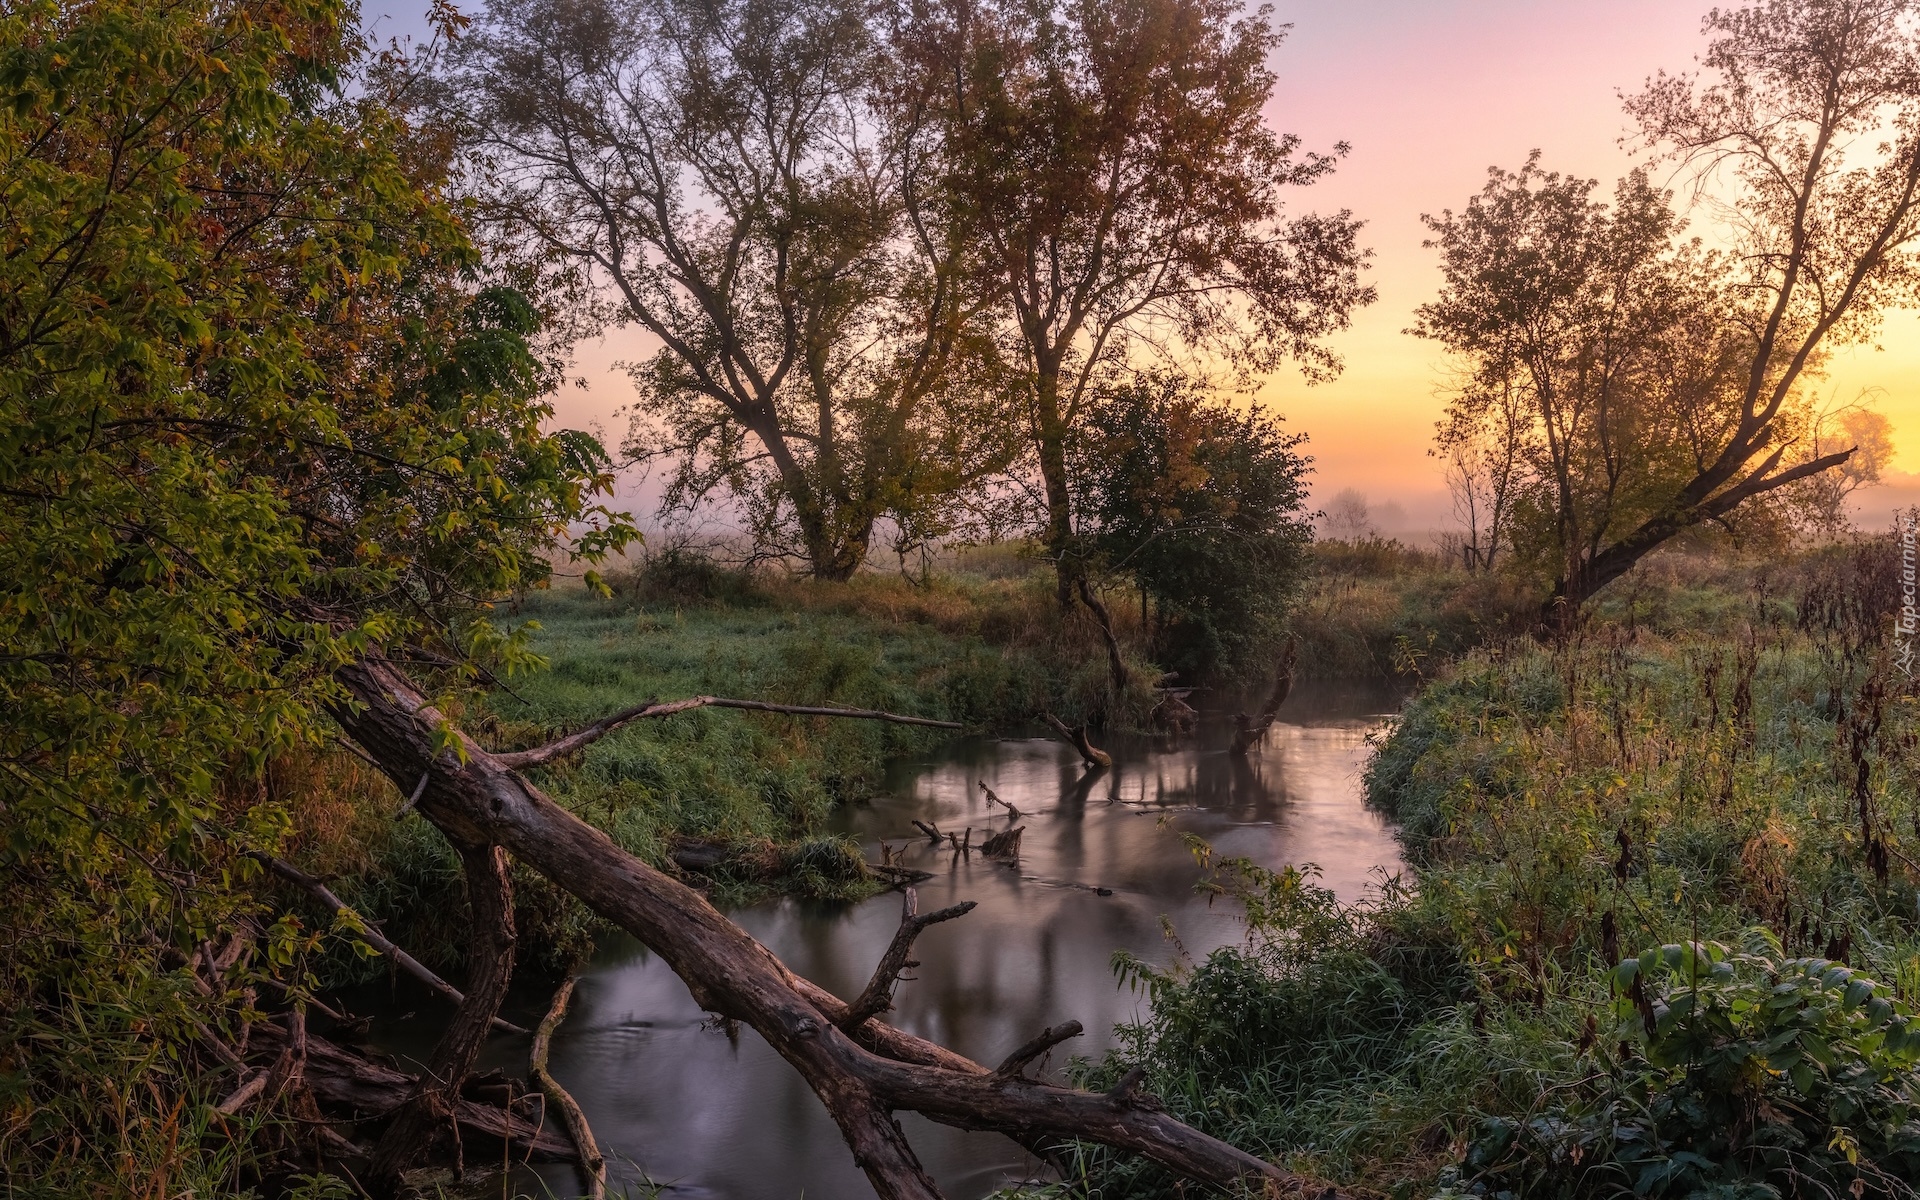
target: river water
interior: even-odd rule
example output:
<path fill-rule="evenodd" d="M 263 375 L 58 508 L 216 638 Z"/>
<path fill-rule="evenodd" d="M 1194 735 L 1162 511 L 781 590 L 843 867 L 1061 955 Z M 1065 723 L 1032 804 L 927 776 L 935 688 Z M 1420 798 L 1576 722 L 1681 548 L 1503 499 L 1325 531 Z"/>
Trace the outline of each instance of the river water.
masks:
<path fill-rule="evenodd" d="M 1269 866 L 1314 863 L 1342 898 L 1357 900 L 1402 863 L 1390 829 L 1363 805 L 1360 776 L 1373 732 L 1397 700 L 1383 684 L 1306 683 L 1297 688 L 1264 744 L 1243 760 L 1226 753 L 1227 727 L 1211 721 L 1181 743 L 1119 742 L 1113 769 L 1087 774 L 1072 749 L 1052 740 L 965 740 L 928 759 L 895 764 L 885 797 L 842 811 L 837 822 L 878 860 L 882 840 L 899 852 L 896 861 L 934 874 L 917 887 L 921 912 L 974 899 L 972 914 L 928 929 L 916 944 L 917 971 L 898 987 L 892 1023 L 991 1064 L 1046 1026 L 1077 1018 L 1088 1031 L 1055 1054 L 1094 1055 L 1114 1044 L 1113 1027 L 1140 1015 L 1144 1000 L 1115 979 L 1111 957 L 1120 948 L 1163 965 L 1240 939 L 1233 905 L 1211 906 L 1193 890 L 1201 872 L 1181 834 L 1198 834 L 1224 856 L 1244 855 Z M 571 1011 L 554 1039 L 551 1070 L 580 1103 L 610 1161 L 610 1181 L 640 1195 L 737 1200 L 852 1200 L 873 1195 L 830 1120 L 798 1075 L 749 1029 L 732 1037 L 712 1027 L 673 974 L 635 942 L 608 939 L 579 981 Z M 891 892 L 857 905 L 777 901 L 730 914 L 796 971 L 845 998 L 858 993 L 898 925 L 901 898 Z M 972 1200 L 1039 1169 L 1015 1144 L 995 1135 L 962 1133 L 908 1115 L 903 1121 L 922 1160 L 954 1200 Z M 932 846 L 911 824 L 916 819 L 958 832 L 971 826 L 974 845 L 1010 824 L 1004 810 L 987 806 L 981 782 L 1019 810 L 1024 831 L 1018 863 L 1005 864 Z M 413 1019 L 381 1021 L 375 1040 L 404 1057 L 429 1045 L 444 1014 L 428 1003 Z M 549 1165 L 522 1173 L 522 1191 L 567 1196 L 579 1187 L 570 1168 Z M 496 1038 L 484 1064 L 525 1073 L 525 1038 Z"/>

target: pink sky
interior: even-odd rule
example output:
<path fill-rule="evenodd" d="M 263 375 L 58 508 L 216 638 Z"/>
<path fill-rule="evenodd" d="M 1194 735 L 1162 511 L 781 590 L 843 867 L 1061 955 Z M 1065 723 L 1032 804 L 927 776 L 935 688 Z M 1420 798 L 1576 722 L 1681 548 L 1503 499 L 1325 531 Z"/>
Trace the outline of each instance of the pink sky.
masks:
<path fill-rule="evenodd" d="M 1269 379 L 1260 396 L 1311 436 L 1318 499 L 1352 486 L 1377 503 L 1396 501 L 1421 530 L 1446 523 L 1449 509 L 1437 463 L 1428 455 L 1445 367 L 1437 346 L 1406 335 L 1415 307 L 1435 293 L 1439 275 L 1419 215 L 1460 205 L 1483 184 L 1488 166 L 1516 167 L 1537 146 L 1548 169 L 1599 178 L 1604 190 L 1632 164 L 1617 142 L 1626 127 L 1617 97 L 1658 69 L 1685 70 L 1703 45 L 1698 24 L 1709 0 L 1342 0 L 1338 3 L 1277 0 L 1274 19 L 1293 28 L 1273 60 L 1279 79 L 1268 120 L 1319 150 L 1345 139 L 1353 151 L 1334 177 L 1294 197 L 1295 210 L 1349 208 L 1367 223 L 1363 240 L 1375 253 L 1370 277 L 1380 296 L 1332 345 L 1346 358 L 1346 371 L 1336 382 L 1309 387 L 1288 369 Z M 1882 346 L 1839 355 L 1825 388 L 1849 397 L 1868 386 L 1886 389 L 1878 405 L 1894 423 L 1901 470 L 1920 473 L 1920 436 L 1920 402 L 1920 318 L 1904 312 L 1889 320 Z M 561 420 L 570 425 L 600 424 L 616 440 L 625 427 L 612 413 L 632 399 L 630 384 L 610 364 L 646 354 L 645 342 L 631 332 L 619 331 L 579 349 L 577 367 L 590 386 L 558 397 Z M 1899 477 L 1866 499 L 1870 510 L 1920 499 L 1920 478 Z M 381 28 L 386 34 L 411 31 L 402 18 Z"/>

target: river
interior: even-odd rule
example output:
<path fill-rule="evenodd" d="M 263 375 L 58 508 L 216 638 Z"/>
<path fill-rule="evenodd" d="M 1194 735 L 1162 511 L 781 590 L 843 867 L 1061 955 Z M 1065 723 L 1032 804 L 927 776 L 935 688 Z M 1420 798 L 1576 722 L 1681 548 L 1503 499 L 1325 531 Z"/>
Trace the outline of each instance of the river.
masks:
<path fill-rule="evenodd" d="M 1077 1018 L 1088 1030 L 1060 1053 L 1097 1055 L 1114 1043 L 1113 1027 L 1138 1015 L 1145 1000 L 1116 981 L 1110 958 L 1121 948 L 1159 965 L 1204 953 L 1241 937 L 1234 909 L 1194 893 L 1200 870 L 1181 834 L 1196 833 L 1223 855 L 1245 855 L 1267 865 L 1316 863 L 1326 885 L 1353 901 L 1402 864 L 1391 830 L 1361 802 L 1367 738 L 1397 703 L 1385 685 L 1308 682 L 1297 688 L 1265 742 L 1244 760 L 1227 754 L 1225 723 L 1206 721 L 1197 736 L 1178 743 L 1117 741 L 1112 769 L 1088 774 L 1071 749 L 1052 740 L 963 740 L 926 759 L 895 764 L 884 797 L 842 811 L 836 828 L 860 840 L 876 862 L 885 840 L 905 864 L 934 874 L 918 886 L 921 912 L 974 899 L 972 914 L 927 930 L 916 944 L 917 972 L 899 986 L 891 1022 L 990 1064 L 1046 1026 Z M 637 1196 L 739 1200 L 852 1200 L 873 1195 L 829 1118 L 796 1073 L 749 1029 L 730 1036 L 711 1026 L 675 976 L 631 939 L 607 939 L 580 980 L 571 1011 L 554 1040 L 551 1069 L 582 1105 L 610 1162 L 610 1182 Z M 779 900 L 730 914 L 802 975 L 846 998 L 858 993 L 899 922 L 900 897 L 890 892 L 856 905 Z M 962 1133 L 908 1115 L 903 1121 L 922 1160 L 954 1200 L 973 1200 L 1038 1169 L 1016 1145 L 996 1135 Z M 981 782 L 1019 810 L 1024 831 L 1018 863 L 1005 864 L 934 847 L 911 824 L 917 819 L 954 832 L 972 827 L 974 845 L 1010 822 L 981 792 Z M 380 1021 L 374 1040 L 404 1058 L 429 1046 L 442 1013 L 423 1005 L 418 1017 Z M 522 1172 L 521 1191 L 572 1196 L 579 1187 L 570 1167 L 546 1166 Z M 525 1038 L 499 1038 L 482 1064 L 525 1073 Z"/>

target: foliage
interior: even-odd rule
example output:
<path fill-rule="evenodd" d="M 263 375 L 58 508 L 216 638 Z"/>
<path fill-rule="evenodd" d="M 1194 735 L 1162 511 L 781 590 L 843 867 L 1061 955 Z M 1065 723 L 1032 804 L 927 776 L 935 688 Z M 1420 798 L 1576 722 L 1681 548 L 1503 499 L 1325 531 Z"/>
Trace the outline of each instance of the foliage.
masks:
<path fill-rule="evenodd" d="M 1097 1084 L 1136 1064 L 1175 1114 L 1328 1181 L 1400 1195 L 1913 1195 L 1920 1078 L 1910 1012 L 1920 991 L 1919 876 L 1912 864 L 1920 712 L 1913 689 L 1890 678 L 1882 642 L 1896 594 L 1884 571 L 1897 558 L 1885 538 L 1781 563 L 1703 565 L 1676 557 L 1595 608 L 1604 622 L 1556 646 L 1521 640 L 1475 652 L 1433 677 L 1383 739 L 1366 779 L 1371 801 L 1397 820 L 1413 872 L 1359 908 L 1340 904 L 1301 874 L 1216 862 L 1214 885 L 1247 907 L 1247 943 L 1171 972 L 1124 964 L 1155 1000 L 1114 1059 L 1086 1067 Z M 1098 1150 L 1076 1150 L 1094 1195 L 1161 1195 L 1165 1180 Z"/>
<path fill-rule="evenodd" d="M 941 140 L 941 185 L 955 197 L 975 252 L 975 278 L 1020 366 L 1009 384 L 1028 424 L 1046 508 L 1045 547 L 1055 557 L 1067 553 L 1073 531 L 1067 444 L 1088 416 L 1094 382 L 1140 353 L 1183 346 L 1265 371 L 1292 357 L 1314 377 L 1334 373 L 1338 360 L 1320 343 L 1374 294 L 1359 283 L 1358 223 L 1348 214 L 1283 216 L 1283 196 L 1330 173 L 1345 144 L 1329 155 L 1301 152 L 1299 138 L 1275 133 L 1261 117 L 1276 81 L 1267 60 L 1281 38 L 1263 12 L 1248 14 L 1230 0 L 1078 0 L 1054 6 L 1013 3 L 933 5 L 920 14 L 904 53 L 929 82 L 930 119 Z"/>
<path fill-rule="evenodd" d="M 1710 12 L 1704 23 L 1709 42 L 1699 75 L 1658 75 L 1625 103 L 1646 151 L 1691 175 L 1697 193 L 1724 187 L 1730 254 L 1714 255 L 1682 241 L 1668 203 L 1638 171 L 1620 183 L 1611 212 L 1586 199 L 1592 184 L 1539 171 L 1537 155 L 1515 174 L 1498 171 L 1465 211 L 1431 220 L 1446 276 L 1440 298 L 1422 308 L 1416 330 L 1461 356 L 1466 381 L 1441 428 L 1441 446 L 1469 476 L 1457 479 L 1478 512 L 1500 510 L 1516 552 L 1553 580 L 1547 615 L 1560 622 L 1657 546 L 1698 525 L 1726 522 L 1847 461 L 1851 447 L 1813 446 L 1806 390 L 1832 349 L 1870 337 L 1884 309 L 1912 299 L 1920 232 L 1920 9 L 1908 0 L 1774 0 Z"/>
<path fill-rule="evenodd" d="M 1283 433 L 1278 421 L 1256 408 L 1240 414 L 1177 376 L 1157 373 L 1103 393 L 1092 410 L 1073 463 L 1082 538 L 1093 562 L 1108 573 L 1127 577 L 1160 610 L 1152 644 L 1156 660 L 1195 681 L 1252 669 L 1260 651 L 1271 648 L 1290 601 L 1300 585 L 1311 528 L 1305 517 L 1304 478 L 1310 462 L 1297 451 L 1305 435 Z"/>
<path fill-rule="evenodd" d="M 303 947 L 311 930 L 260 904 L 248 851 L 274 849 L 297 822 L 292 798 L 269 791 L 266 763 L 325 736 L 331 666 L 375 643 L 525 662 L 517 642 L 470 615 L 474 600 L 545 579 L 553 540 L 579 521 L 589 555 L 622 538 L 623 524 L 590 504 L 607 462 L 591 438 L 541 433 L 547 373 L 528 345 L 534 314 L 516 293 L 484 285 L 457 215 L 439 195 L 438 141 L 387 102 L 382 75 L 365 74 L 348 12 L 330 1 L 63 4 L 46 0 L 0 13 L 0 191 L 7 209 L 0 277 L 0 691 L 0 872 L 1 1071 L 0 1171 L 52 1194 L 115 1176 L 170 1180 L 174 1189 L 237 1186 L 247 1165 L 244 1139 L 202 1154 L 200 1135 L 220 1132 L 200 1106 L 202 1088 L 233 1084 L 206 1069 L 207 1029 L 226 1034 L 244 1006 L 240 984 L 265 970 L 302 993 L 305 950 L 243 968 L 231 991 L 199 996 L 184 969 L 206 939 L 242 926 Z"/>
<path fill-rule="evenodd" d="M 544 269 L 566 276 L 591 319 L 637 323 L 661 348 L 631 371 L 642 397 L 627 450 L 637 460 L 670 463 L 667 507 L 693 507 L 718 491 L 743 502 L 763 550 L 798 555 L 818 577 L 844 580 L 864 562 L 880 519 L 889 517 L 909 543 L 951 534 L 965 516 L 962 493 L 1007 466 L 1015 440 L 995 382 L 997 353 L 964 277 L 969 249 L 954 228 L 950 200 L 934 185 L 923 101 L 892 59 L 881 15 L 843 0 L 738 0 L 728 3 L 546 0 L 495 4 L 461 42 L 448 77 L 466 144 L 494 166 L 478 196 L 487 219 Z"/>
<path fill-rule="evenodd" d="M 1613 972 L 1614 1010 L 1621 1053 L 1600 1094 L 1573 1105 L 1557 1103 L 1524 1122 L 1498 1117 L 1485 1121 L 1463 1163 L 1483 1186 L 1539 1196 L 1583 1196 L 1609 1192 L 1639 1196 L 1840 1194 L 1911 1195 L 1920 1165 L 1920 1028 L 1886 987 L 1824 958 L 1786 959 L 1773 933 L 1752 930 L 1739 952 L 1717 942 L 1670 944 L 1624 960 Z"/>

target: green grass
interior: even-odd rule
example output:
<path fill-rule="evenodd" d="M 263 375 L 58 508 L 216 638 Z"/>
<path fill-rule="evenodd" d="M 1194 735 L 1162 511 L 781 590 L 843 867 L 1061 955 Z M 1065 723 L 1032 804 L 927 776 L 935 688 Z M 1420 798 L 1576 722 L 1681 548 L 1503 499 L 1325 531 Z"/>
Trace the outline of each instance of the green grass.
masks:
<path fill-rule="evenodd" d="M 1920 998 L 1920 699 L 1886 659 L 1893 553 L 1884 541 L 1834 549 L 1785 566 L 1669 561 L 1607 598 L 1582 636 L 1555 648 L 1520 640 L 1472 653 L 1428 684 L 1378 750 L 1367 779 L 1370 801 L 1398 821 L 1414 874 L 1365 911 L 1343 907 L 1306 877 L 1241 862 L 1219 863 L 1216 883 L 1249 906 L 1249 941 L 1177 975 L 1117 964 L 1156 997 L 1152 1017 L 1128 1031 L 1123 1053 L 1084 1069 L 1097 1085 L 1137 1062 L 1176 1114 L 1313 1176 L 1394 1196 L 1915 1196 L 1920 1167 L 1920 1025 L 1907 1019 Z M 1166 1177 L 1090 1148 L 1080 1154 L 1094 1196 L 1168 1195 Z"/>
<path fill-rule="evenodd" d="M 986 731 L 1019 728 L 1044 708 L 1076 721 L 1098 708 L 1121 720 L 1136 719 L 1141 697 L 1110 697 L 1104 653 L 1085 619 L 1061 621 L 1048 579 L 1031 572 L 935 577 L 921 585 L 878 574 L 837 585 L 742 575 L 683 558 L 616 576 L 611 599 L 574 588 L 530 595 L 506 619 L 537 626 L 532 645 L 551 665 L 453 707 L 453 715 L 483 742 L 502 749 L 532 745 L 644 700 L 711 694 L 797 704 L 869 708 L 955 721 Z M 874 795 L 890 760 L 936 746 L 948 733 L 872 721 L 786 716 L 707 708 L 629 725 L 572 758 L 534 772 L 536 784 L 643 860 L 662 866 L 676 838 L 726 843 L 755 864 L 777 863 L 777 879 L 717 873 L 714 894 L 722 902 L 741 902 L 772 891 L 849 898 L 871 889 L 857 866 L 857 850 L 821 832 L 834 807 Z M 423 960 L 451 970 L 462 958 L 458 863 L 437 833 L 419 816 L 388 820 L 401 798 L 343 754 L 296 770 L 318 778 L 300 856 L 311 868 L 337 877 L 340 894 Z M 514 880 L 523 954 L 537 967 L 560 965 L 589 951 L 594 930 L 578 905 L 546 880 L 522 870 Z M 343 980 L 383 968 L 338 954 L 329 959 L 330 977 Z"/>

